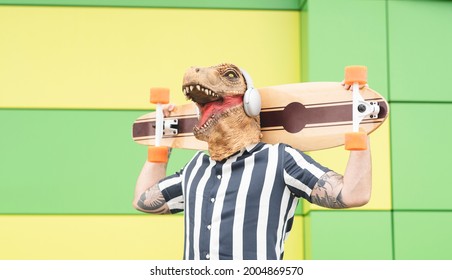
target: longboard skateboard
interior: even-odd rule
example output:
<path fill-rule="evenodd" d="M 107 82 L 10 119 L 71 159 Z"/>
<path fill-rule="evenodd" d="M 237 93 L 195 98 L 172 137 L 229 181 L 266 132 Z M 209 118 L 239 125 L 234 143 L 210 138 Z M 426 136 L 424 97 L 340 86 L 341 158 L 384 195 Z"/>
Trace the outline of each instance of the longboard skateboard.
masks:
<path fill-rule="evenodd" d="M 262 100 L 262 109 L 260 114 L 261 128 L 263 136 L 262 141 L 268 143 L 277 143 L 282 142 L 304 151 L 320 150 L 344 145 L 344 134 L 351 132 L 353 128 L 352 91 L 346 89 L 339 82 L 309 82 L 266 87 L 258 89 Z M 193 134 L 193 128 L 198 122 L 196 105 L 192 103 L 176 106 L 169 117 L 165 118 L 165 125 L 163 137 L 159 145 L 178 148 L 201 150 L 207 150 L 207 143 L 196 139 Z M 380 94 L 366 86 L 359 91 L 365 102 L 375 105 L 379 108 L 377 112 L 365 117 L 360 123 L 360 128 L 369 134 L 378 128 L 387 118 L 389 111 L 388 103 Z M 156 113 L 152 112 L 140 117 L 134 122 L 132 136 L 134 141 L 140 144 L 154 146 L 156 129 Z"/>

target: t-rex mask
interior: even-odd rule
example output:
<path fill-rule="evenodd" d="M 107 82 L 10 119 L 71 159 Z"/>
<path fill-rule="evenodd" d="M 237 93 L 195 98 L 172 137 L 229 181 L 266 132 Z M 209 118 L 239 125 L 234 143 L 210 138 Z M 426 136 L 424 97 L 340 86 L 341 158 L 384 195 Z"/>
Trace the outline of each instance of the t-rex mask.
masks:
<path fill-rule="evenodd" d="M 209 153 L 212 159 L 219 161 L 225 159 L 248 145 L 258 143 L 262 137 L 260 129 L 260 122 L 259 117 L 250 117 L 246 115 L 243 106 L 243 96 L 247 87 L 245 79 L 242 73 L 238 67 L 232 64 L 220 64 L 220 65 L 209 67 L 192 67 L 187 70 L 184 76 L 183 83 L 183 91 L 187 98 L 195 102 L 199 109 L 200 113 L 199 123 L 194 127 L 194 134 L 197 139 L 207 142 Z"/>

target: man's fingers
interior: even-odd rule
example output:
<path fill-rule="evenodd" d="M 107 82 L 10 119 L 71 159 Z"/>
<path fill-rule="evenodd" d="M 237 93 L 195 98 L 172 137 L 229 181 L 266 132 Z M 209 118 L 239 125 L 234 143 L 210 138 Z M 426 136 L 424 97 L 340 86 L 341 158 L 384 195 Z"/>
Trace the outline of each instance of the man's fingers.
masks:
<path fill-rule="evenodd" d="M 168 104 L 164 105 L 162 109 L 163 109 L 164 116 L 166 117 L 170 116 L 172 110 L 173 111 L 175 107 L 175 105 L 173 104 Z"/>
<path fill-rule="evenodd" d="M 350 90 L 352 87 L 351 85 L 347 84 L 346 85 L 344 79 L 342 82 L 341 80 L 341 84 L 346 90 Z M 368 84 L 363 84 L 365 85 L 360 85 L 359 88 L 361 89 L 365 88 L 369 88 Z"/>

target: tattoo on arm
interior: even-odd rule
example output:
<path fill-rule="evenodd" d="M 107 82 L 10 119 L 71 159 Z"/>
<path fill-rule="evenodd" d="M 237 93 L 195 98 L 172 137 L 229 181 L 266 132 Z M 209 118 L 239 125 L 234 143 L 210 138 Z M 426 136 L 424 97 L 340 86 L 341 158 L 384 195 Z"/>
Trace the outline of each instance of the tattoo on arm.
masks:
<path fill-rule="evenodd" d="M 169 208 L 157 184 L 156 184 L 145 191 L 141 196 L 137 204 L 142 211 L 147 212 L 158 214 L 169 214 L 170 212 Z"/>
<path fill-rule="evenodd" d="M 314 187 L 311 193 L 311 197 L 312 203 L 316 204 L 323 207 L 330 208 L 345 208 L 349 207 L 342 201 L 342 195 L 341 195 L 343 184 L 343 176 L 332 171 L 329 171 L 322 176 Z"/>

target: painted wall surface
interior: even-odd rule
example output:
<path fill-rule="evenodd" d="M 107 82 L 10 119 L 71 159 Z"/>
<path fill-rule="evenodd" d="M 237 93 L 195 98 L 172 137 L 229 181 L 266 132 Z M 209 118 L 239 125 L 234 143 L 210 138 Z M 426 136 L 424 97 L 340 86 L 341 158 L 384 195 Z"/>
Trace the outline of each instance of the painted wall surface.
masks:
<path fill-rule="evenodd" d="M 447 81 L 452 74 L 452 36 L 448 36 L 452 27 L 452 1 L 419 1 L 412 2 L 390 1 L 388 7 L 389 34 L 390 88 L 390 97 L 394 100 L 391 144 L 392 148 L 393 183 L 394 237 L 394 254 L 396 259 L 452 259 L 452 243 L 449 238 L 452 234 L 452 204 L 450 199 L 452 195 L 451 184 L 443 179 L 449 173 L 450 159 L 450 145 L 452 141 L 452 132 L 449 115 L 452 109 L 452 90 L 442 86 L 440 81 Z"/>
<path fill-rule="evenodd" d="M 307 2 L 304 13 L 306 26 L 300 29 L 305 32 L 302 54 L 308 60 L 304 80 L 333 79 L 340 76 L 342 67 L 349 64 L 363 64 L 368 66 L 369 85 L 387 97 L 390 103 L 390 121 L 371 136 L 373 164 L 373 189 L 370 204 L 350 211 L 338 210 L 325 210 L 319 207 L 305 205 L 306 225 L 309 237 L 305 239 L 308 259 L 452 259 L 452 243 L 449 238 L 452 234 L 452 209 L 450 184 L 443 179 L 448 172 L 450 154 L 449 149 L 452 138 L 448 114 L 452 110 L 451 101 L 452 91 L 441 82 L 448 80 L 452 73 L 452 37 L 447 35 L 452 28 L 452 1 L 402 1 L 312 0 Z M 313 153 L 314 157 L 342 171 L 346 164 L 346 152 L 341 149 Z"/>
<path fill-rule="evenodd" d="M 186 102 L 181 90 L 182 77 L 185 70 L 192 65 L 208 66 L 226 62 L 236 63 L 253 75 L 256 87 L 297 81 L 299 76 L 299 36 L 298 27 L 299 13 L 295 11 L 269 11 L 177 9 L 70 7 L 42 7 L 2 6 L 0 10 L 1 25 L 9 27 L 0 30 L 2 61 L 0 71 L 2 96 L 1 103 L 3 108 L 37 108 L 116 109 L 147 109 L 147 92 L 151 86 L 163 86 L 171 88 L 171 101 L 175 103 Z"/>
<path fill-rule="evenodd" d="M 208 66 L 230 61 L 248 70 L 257 87 L 297 82 L 300 76 L 299 39 L 299 10 L 195 9 L 50 6 L 0 6 L 0 132 L 0 243 L 0 259 L 181 259 L 183 248 L 183 216 L 161 217 L 141 214 L 131 206 L 136 179 L 146 158 L 146 147 L 135 144 L 131 139 L 131 127 L 134 120 L 151 109 L 148 99 L 150 87 L 164 86 L 172 89 L 171 102 L 178 104 L 186 102 L 181 91 L 181 83 L 184 70 L 193 65 Z M 303 217 L 299 216 L 286 246 L 285 258 L 298 259 L 303 257 L 302 229 Z M 174 150 L 167 173 L 178 171 L 193 155 L 193 151 Z M 27 237 L 28 227 L 36 231 L 32 238 Z"/>
<path fill-rule="evenodd" d="M 371 202 L 364 207 L 348 210 L 329 210 L 301 202 L 285 251 L 285 259 L 452 259 L 452 205 L 449 201 L 452 194 L 447 178 L 452 134 L 448 123 L 452 92 L 444 86 L 452 73 L 452 36 L 445 36 L 452 28 L 452 1 L 354 0 L 256 1 L 216 1 L 218 6 L 199 6 L 199 1 L 172 1 L 172 7 L 152 6 L 151 2 L 129 1 L 130 8 L 122 1 L 112 1 L 112 7 L 81 2 L 65 1 L 65 6 L 56 6 L 53 0 L 42 1 L 43 6 L 12 5 L 7 1 L 0 1 L 0 78 L 0 259 L 181 259 L 183 247 L 183 215 L 155 216 L 138 213 L 131 206 L 135 181 L 146 158 L 146 148 L 131 141 L 131 125 L 136 118 L 153 108 L 147 103 L 150 86 L 166 86 L 172 90 L 171 102 L 178 104 L 186 102 L 180 90 L 182 75 L 189 66 L 232 62 L 246 69 L 252 76 L 256 87 L 306 81 L 341 81 L 345 65 L 366 64 L 369 70 L 369 86 L 384 95 L 390 102 L 390 119 L 371 136 L 373 167 L 373 189 Z M 344 172 L 349 153 L 340 148 L 309 153 L 319 162 L 339 172 Z M 175 149 L 169 164 L 168 174 L 179 170 L 195 152 Z"/>

